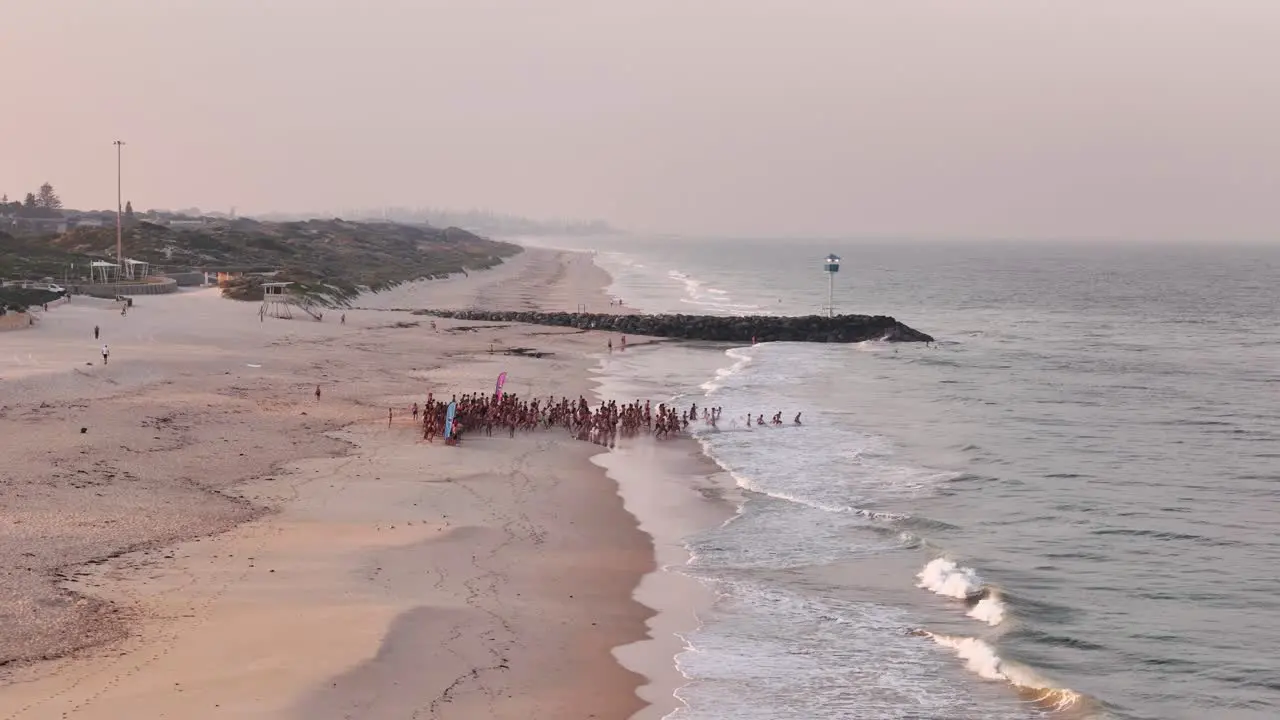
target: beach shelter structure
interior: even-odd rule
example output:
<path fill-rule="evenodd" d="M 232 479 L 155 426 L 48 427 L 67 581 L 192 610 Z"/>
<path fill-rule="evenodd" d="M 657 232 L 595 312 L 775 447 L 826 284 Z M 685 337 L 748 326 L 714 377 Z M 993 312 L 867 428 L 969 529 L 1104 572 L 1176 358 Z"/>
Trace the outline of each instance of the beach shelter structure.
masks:
<path fill-rule="evenodd" d="M 124 261 L 124 279 L 131 280 L 140 280 L 146 278 L 149 273 L 149 263 L 141 261 L 126 258 Z"/>
<path fill-rule="evenodd" d="M 93 283 L 109 284 L 115 282 L 119 274 L 119 264 L 103 261 L 94 261 L 90 263 L 91 277 Z"/>

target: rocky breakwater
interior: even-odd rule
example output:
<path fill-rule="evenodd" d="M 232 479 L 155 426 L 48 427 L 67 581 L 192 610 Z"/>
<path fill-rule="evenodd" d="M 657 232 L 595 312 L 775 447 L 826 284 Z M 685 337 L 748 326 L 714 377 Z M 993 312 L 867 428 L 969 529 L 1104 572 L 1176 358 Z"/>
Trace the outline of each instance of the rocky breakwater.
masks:
<path fill-rule="evenodd" d="M 753 339 L 759 342 L 781 341 L 796 342 L 849 343 L 876 340 L 899 342 L 931 342 L 933 338 L 887 316 L 841 315 L 832 317 L 814 316 L 785 317 L 779 316 L 714 316 L 671 314 L 648 315 L 643 314 L 548 313 L 540 312 L 463 310 L 418 310 L 415 314 L 474 321 L 513 322 L 614 332 L 633 335 L 694 340 L 750 343 Z"/>

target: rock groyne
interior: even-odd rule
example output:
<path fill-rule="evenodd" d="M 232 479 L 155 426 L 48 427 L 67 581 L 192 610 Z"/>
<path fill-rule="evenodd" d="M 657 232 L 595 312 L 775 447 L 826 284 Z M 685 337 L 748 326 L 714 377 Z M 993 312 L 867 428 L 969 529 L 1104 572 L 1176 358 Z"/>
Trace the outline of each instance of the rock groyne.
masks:
<path fill-rule="evenodd" d="M 442 310 L 418 310 L 415 314 L 476 321 L 513 322 L 615 332 L 633 335 L 695 340 L 750 343 L 753 339 L 759 342 L 781 341 L 831 343 L 850 343 L 874 340 L 901 342 L 930 342 L 934 338 L 886 316 L 845 315 L 831 317 L 815 316 L 714 316 L 671 314 L 655 314 L 546 313 L 526 311 Z"/>

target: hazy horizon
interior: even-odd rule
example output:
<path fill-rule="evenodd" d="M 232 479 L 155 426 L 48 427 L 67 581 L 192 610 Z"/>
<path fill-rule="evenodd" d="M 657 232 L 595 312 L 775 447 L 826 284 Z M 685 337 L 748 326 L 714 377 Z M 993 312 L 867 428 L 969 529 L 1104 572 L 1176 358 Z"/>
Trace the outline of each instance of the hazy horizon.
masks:
<path fill-rule="evenodd" d="M 53 0 L 10 4 L 0 25 L 0 64 L 10 69 L 0 121 L 0 190 L 16 199 L 49 180 L 69 205 L 96 209 L 115 206 L 115 138 L 125 140 L 124 196 L 137 207 L 193 207 L 250 214 L 380 206 L 482 208 L 533 218 L 600 218 L 627 230 L 696 235 L 1194 239 L 1272 239 L 1280 222 L 1280 85 L 1275 78 L 1280 52 L 1280 4 L 1256 0 L 1054 3 L 1008 0 L 865 2 L 854 0 L 738 0 L 626 3 L 548 0 L 533 4 L 476 0 L 251 3 L 246 0 Z"/>

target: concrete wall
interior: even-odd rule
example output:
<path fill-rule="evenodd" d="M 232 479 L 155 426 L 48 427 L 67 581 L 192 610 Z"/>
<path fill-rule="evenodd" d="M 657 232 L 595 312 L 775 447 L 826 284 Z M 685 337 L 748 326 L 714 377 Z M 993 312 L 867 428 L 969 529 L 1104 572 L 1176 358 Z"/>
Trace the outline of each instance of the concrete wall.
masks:
<path fill-rule="evenodd" d="M 166 277 L 172 279 L 176 282 L 178 287 L 189 287 L 200 286 L 205 283 L 205 273 L 201 272 L 187 272 L 185 273 L 167 273 Z"/>
<path fill-rule="evenodd" d="M 71 288 L 75 293 L 89 295 L 94 297 L 113 298 L 118 294 L 124 296 L 150 295 L 165 294 L 176 292 L 179 284 L 172 278 L 165 277 L 163 278 L 155 278 L 150 282 L 141 283 L 135 282 L 123 282 L 118 285 L 114 284 L 86 284 L 76 285 Z"/>
<path fill-rule="evenodd" d="M 24 329 L 31 326 L 31 322 L 27 313 L 22 313 L 8 312 L 0 316 L 0 331 Z"/>

